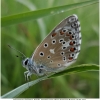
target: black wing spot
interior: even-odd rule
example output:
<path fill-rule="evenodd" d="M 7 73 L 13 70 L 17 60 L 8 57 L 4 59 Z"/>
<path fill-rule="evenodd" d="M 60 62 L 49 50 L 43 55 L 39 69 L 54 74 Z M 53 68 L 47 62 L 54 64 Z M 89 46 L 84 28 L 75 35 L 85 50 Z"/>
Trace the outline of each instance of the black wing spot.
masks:
<path fill-rule="evenodd" d="M 45 55 L 43 54 L 45 53 L 41 52 L 38 54 L 43 57 Z"/>

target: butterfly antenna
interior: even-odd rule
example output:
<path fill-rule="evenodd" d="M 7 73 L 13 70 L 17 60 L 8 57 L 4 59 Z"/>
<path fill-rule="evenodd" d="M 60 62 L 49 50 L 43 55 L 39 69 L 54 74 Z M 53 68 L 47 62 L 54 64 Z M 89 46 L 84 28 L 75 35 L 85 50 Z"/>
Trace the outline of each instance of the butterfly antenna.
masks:
<path fill-rule="evenodd" d="M 22 56 L 15 55 L 17 56 L 15 57 L 19 57 L 26 58 L 26 57 L 23 53 L 18 50 L 14 48 L 9 45 L 8 46 L 8 47 L 20 53 Z"/>
<path fill-rule="evenodd" d="M 16 57 L 21 57 L 23 60 L 23 56 L 16 55 Z"/>

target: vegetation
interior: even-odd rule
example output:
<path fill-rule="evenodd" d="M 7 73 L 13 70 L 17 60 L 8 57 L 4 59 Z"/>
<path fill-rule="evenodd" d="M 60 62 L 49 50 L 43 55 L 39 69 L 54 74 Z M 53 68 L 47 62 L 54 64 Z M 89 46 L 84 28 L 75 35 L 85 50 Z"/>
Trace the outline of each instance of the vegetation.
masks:
<path fill-rule="evenodd" d="M 1 92 L 4 98 L 5 97 L 13 97 L 17 96 L 19 98 L 44 98 L 48 97 L 67 98 L 98 98 L 99 96 L 99 73 L 97 70 L 99 69 L 98 64 L 99 66 L 99 7 L 98 0 L 91 0 L 87 2 L 78 0 L 40 0 L 1 0 L 1 17 L 2 15 L 1 24 L 2 28 L 1 33 L 1 84 Z M 24 74 L 23 74 L 25 70 L 22 66 L 21 63 L 22 58 L 16 58 L 15 55 L 19 55 L 18 53 L 13 50 L 9 49 L 7 45 L 10 44 L 10 45 L 24 53 L 25 55 L 30 57 L 35 49 L 38 45 L 55 26 L 62 20 L 68 16 L 73 14 L 77 14 L 81 23 L 82 43 L 81 47 L 81 51 L 77 60 L 74 64 L 64 71 L 56 74 L 49 77 L 51 79 L 47 79 L 47 77 L 38 78 L 37 76 L 33 75 L 32 76 L 30 84 L 33 86 L 30 88 L 28 88 L 28 83 L 25 82 Z M 22 88 L 24 92 L 22 94 Z M 41 81 L 41 80 L 45 80 L 46 81 Z M 6 94 L 8 91 L 8 95 Z M 49 12 L 51 11 L 52 13 Z"/>

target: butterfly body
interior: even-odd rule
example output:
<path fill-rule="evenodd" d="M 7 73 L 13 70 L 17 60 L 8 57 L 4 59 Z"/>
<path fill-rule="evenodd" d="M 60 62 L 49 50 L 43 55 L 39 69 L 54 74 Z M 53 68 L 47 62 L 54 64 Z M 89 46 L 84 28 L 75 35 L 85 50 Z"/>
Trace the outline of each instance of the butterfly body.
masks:
<path fill-rule="evenodd" d="M 50 32 L 50 33 L 36 49 L 33 54 L 31 58 L 26 58 L 26 59 L 22 61 L 23 65 L 28 71 L 24 73 L 27 75 L 27 80 L 29 75 L 30 77 L 33 74 L 40 76 L 45 75 L 52 72 L 57 72 L 63 70 L 68 66 L 74 62 L 77 58 L 80 51 L 81 37 L 81 35 L 80 30 L 81 30 L 80 26 L 80 22 L 78 21 L 78 17 L 76 15 L 72 15 L 65 19 Z"/>

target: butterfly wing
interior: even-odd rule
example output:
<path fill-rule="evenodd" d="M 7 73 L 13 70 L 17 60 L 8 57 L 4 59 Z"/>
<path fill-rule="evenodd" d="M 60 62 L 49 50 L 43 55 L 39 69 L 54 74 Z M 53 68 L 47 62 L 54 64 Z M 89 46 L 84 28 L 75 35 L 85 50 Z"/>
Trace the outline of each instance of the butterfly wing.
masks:
<path fill-rule="evenodd" d="M 78 17 L 75 15 L 71 15 L 73 16 L 70 16 L 65 19 L 51 31 L 49 35 L 44 39 L 36 49 L 32 57 L 32 59 L 35 63 L 36 68 L 37 67 L 41 67 L 39 66 L 45 67 L 45 70 L 48 71 L 53 71 L 65 68 L 75 61 L 77 58 L 80 51 L 81 37 L 81 35 L 80 30 L 81 30 L 80 26 L 80 22 L 78 21 Z"/>

